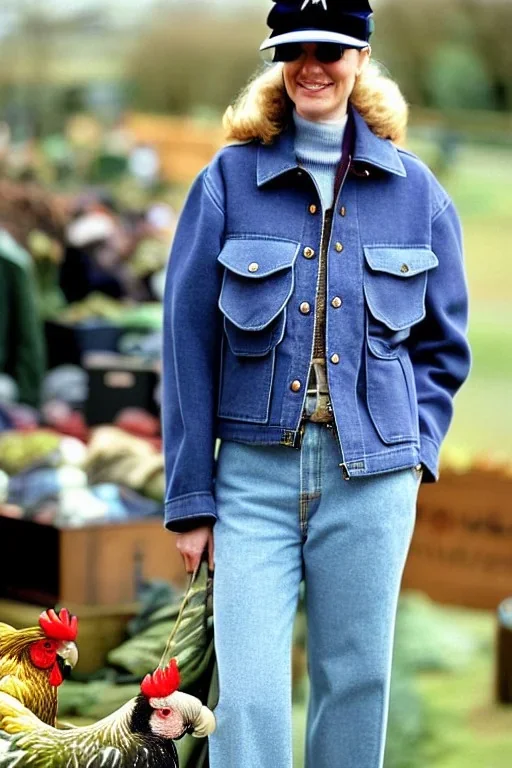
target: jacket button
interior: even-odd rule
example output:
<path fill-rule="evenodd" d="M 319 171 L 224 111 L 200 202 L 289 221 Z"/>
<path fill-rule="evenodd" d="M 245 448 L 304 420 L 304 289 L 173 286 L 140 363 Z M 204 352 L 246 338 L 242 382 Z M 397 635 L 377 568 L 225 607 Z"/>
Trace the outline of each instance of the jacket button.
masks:
<path fill-rule="evenodd" d="M 343 304 L 343 300 L 339 297 L 334 297 L 331 303 L 332 307 L 336 309 L 341 307 Z"/>
<path fill-rule="evenodd" d="M 308 259 L 310 259 L 314 258 L 315 254 L 315 252 L 312 248 L 308 247 L 306 247 L 303 252 L 304 257 Z"/>
<path fill-rule="evenodd" d="M 313 204 L 312 203 L 309 207 L 309 213 L 312 215 L 316 214 L 318 209 L 317 210 L 317 206 Z"/>
<path fill-rule="evenodd" d="M 254 273 L 258 271 L 259 269 L 259 264 L 255 262 L 254 262 L 250 264 L 248 268 L 249 272 Z"/>
<path fill-rule="evenodd" d="M 415 468 L 417 471 L 421 471 L 422 467 L 422 466 L 421 462 L 420 464 L 417 464 Z"/>
<path fill-rule="evenodd" d="M 340 253 L 344 250 L 344 246 L 339 242 L 338 241 L 335 245 L 335 250 L 339 253 Z"/>
<path fill-rule="evenodd" d="M 339 364 L 340 360 L 340 356 L 337 354 L 333 354 L 330 358 L 331 363 L 335 365 Z"/>
<path fill-rule="evenodd" d="M 401 268 L 400 268 L 402 273 L 408 273 L 410 270 L 409 266 L 406 264 L 402 264 Z"/>
<path fill-rule="evenodd" d="M 311 307 L 309 303 L 308 302 L 304 302 L 299 306 L 300 311 L 303 315 L 307 315 L 311 312 Z"/>
<path fill-rule="evenodd" d="M 297 393 L 301 390 L 302 386 L 301 382 L 299 380 L 295 380 L 291 383 L 290 387 L 293 392 Z"/>
<path fill-rule="evenodd" d="M 342 206 L 340 210 L 340 215 L 343 217 L 347 216 L 346 215 L 346 210 L 345 206 Z"/>

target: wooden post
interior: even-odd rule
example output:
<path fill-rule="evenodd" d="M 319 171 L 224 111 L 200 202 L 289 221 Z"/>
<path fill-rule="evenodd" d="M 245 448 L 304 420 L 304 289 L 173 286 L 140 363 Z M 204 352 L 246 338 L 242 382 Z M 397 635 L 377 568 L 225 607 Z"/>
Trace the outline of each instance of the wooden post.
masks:
<path fill-rule="evenodd" d="M 506 599 L 499 605 L 498 610 L 497 649 L 496 686 L 497 701 L 501 704 L 507 704 L 512 705 L 512 597 Z"/>

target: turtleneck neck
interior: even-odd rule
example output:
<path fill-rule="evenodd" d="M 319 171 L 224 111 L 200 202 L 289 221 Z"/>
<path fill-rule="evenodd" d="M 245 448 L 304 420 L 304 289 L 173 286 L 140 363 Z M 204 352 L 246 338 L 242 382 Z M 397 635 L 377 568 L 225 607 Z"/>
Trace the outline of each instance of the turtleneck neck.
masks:
<path fill-rule="evenodd" d="M 334 184 L 337 168 L 341 158 L 344 133 L 348 118 L 347 114 L 340 121 L 326 122 L 314 122 L 301 117 L 295 109 L 293 115 L 295 127 L 295 150 L 298 163 L 310 172 L 315 179 L 319 187 L 323 206 L 326 210 L 331 207 L 333 203 Z"/>

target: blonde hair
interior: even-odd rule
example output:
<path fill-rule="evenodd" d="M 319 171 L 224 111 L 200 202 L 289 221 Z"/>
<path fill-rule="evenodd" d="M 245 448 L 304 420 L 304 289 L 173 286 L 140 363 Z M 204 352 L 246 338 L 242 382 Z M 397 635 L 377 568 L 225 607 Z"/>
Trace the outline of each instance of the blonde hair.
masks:
<path fill-rule="evenodd" d="M 261 72 L 258 72 L 224 114 L 223 125 L 227 140 L 243 141 L 258 140 L 265 144 L 269 144 L 284 130 L 290 118 L 293 105 L 286 92 L 283 77 L 283 64 L 277 64 Z M 375 62 L 369 61 L 357 79 L 350 101 L 376 135 L 398 144 L 405 143 L 408 117 L 408 106 L 397 84 L 389 77 L 385 75 L 381 67 Z"/>

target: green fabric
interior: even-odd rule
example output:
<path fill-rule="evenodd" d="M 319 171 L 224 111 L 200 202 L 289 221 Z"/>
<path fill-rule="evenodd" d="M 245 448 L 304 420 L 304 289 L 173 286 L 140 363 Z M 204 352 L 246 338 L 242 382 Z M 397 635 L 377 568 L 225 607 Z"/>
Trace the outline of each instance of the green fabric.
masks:
<path fill-rule="evenodd" d="M 19 398 L 22 403 L 37 407 L 40 401 L 40 392 L 46 364 L 45 346 L 42 325 L 38 312 L 36 296 L 30 256 L 22 249 L 6 231 L 0 230 L 0 372 L 7 374 L 15 380 L 19 389 Z"/>

